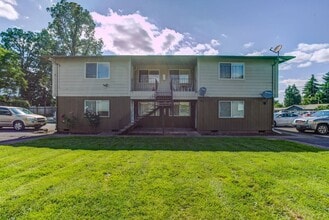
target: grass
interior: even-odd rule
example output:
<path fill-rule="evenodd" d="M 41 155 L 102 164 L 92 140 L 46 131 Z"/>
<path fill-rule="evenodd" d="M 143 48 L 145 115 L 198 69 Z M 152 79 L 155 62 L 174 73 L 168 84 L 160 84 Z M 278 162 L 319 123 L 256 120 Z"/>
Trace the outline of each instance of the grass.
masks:
<path fill-rule="evenodd" d="M 329 219 L 329 171 L 328 167 L 329 151 L 286 141 L 257 138 L 230 138 L 200 137 L 196 138 L 140 137 L 68 137 L 64 138 L 48 138 L 7 146 L 0 146 L 0 219 Z"/>

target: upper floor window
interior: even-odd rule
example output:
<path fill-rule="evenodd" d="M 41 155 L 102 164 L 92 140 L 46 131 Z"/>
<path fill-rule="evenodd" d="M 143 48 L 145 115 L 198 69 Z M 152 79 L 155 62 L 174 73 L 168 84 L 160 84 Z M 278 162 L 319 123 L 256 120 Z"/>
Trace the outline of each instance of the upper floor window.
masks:
<path fill-rule="evenodd" d="M 93 78 L 102 79 L 106 79 L 110 78 L 110 63 L 102 62 L 100 63 L 86 63 L 86 78 Z"/>
<path fill-rule="evenodd" d="M 110 104 L 109 100 L 85 100 L 84 103 L 84 109 L 85 113 L 88 111 L 95 113 L 100 115 L 100 117 L 109 117 L 110 113 Z"/>
<path fill-rule="evenodd" d="M 139 82 L 150 83 L 155 83 L 155 81 L 160 81 L 160 77 L 159 70 L 139 70 Z"/>
<path fill-rule="evenodd" d="M 190 83 L 191 73 L 189 69 L 171 69 L 173 70 L 169 70 L 169 72 L 171 79 L 175 82 L 177 82 L 181 84 L 188 83 Z"/>
<path fill-rule="evenodd" d="M 245 75 L 244 64 L 242 63 L 219 63 L 219 79 L 244 79 Z"/>

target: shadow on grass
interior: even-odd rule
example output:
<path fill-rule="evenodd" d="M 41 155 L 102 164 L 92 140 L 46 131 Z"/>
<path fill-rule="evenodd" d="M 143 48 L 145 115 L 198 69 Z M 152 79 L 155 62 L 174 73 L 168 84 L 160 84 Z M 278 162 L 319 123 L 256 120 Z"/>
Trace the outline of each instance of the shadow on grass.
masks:
<path fill-rule="evenodd" d="M 55 137 L 45 138 L 13 144 L 10 146 L 21 147 L 48 148 L 55 149 L 84 150 L 111 150 L 109 151 L 126 150 L 128 151 L 133 150 L 160 151 L 217 151 L 240 152 L 316 152 L 329 151 L 327 150 L 283 140 L 277 140 L 255 137 L 108 137 L 72 136 L 70 137 Z"/>

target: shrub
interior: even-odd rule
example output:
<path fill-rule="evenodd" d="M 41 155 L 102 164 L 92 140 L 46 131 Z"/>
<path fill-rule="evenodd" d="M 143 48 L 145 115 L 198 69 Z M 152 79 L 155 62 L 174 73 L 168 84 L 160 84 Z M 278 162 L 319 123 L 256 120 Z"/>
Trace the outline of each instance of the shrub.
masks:
<path fill-rule="evenodd" d="M 98 127 L 100 123 L 100 118 L 99 114 L 94 113 L 96 112 L 89 111 L 87 110 L 85 114 L 86 117 L 89 123 L 89 126 L 96 130 L 97 126 Z"/>

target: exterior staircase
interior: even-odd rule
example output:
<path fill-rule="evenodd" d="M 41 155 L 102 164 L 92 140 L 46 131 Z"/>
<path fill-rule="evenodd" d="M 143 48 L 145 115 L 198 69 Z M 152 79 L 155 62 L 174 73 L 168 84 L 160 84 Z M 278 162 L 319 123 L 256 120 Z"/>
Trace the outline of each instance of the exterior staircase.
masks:
<path fill-rule="evenodd" d="M 149 117 L 150 116 L 154 113 L 161 108 L 169 108 L 169 107 L 173 108 L 173 97 L 172 82 L 171 80 L 169 86 L 165 84 L 159 85 L 157 81 L 156 82 L 156 90 L 154 93 L 154 99 L 155 103 L 154 108 L 145 114 L 136 118 L 135 118 L 134 122 L 132 122 L 127 125 L 121 129 L 119 130 L 118 134 L 121 135 L 129 134 L 129 132 L 133 130 L 136 126 L 137 127 L 139 122 L 145 118 Z"/>

